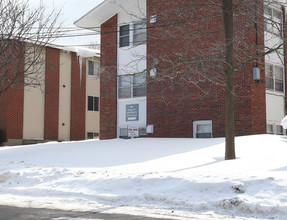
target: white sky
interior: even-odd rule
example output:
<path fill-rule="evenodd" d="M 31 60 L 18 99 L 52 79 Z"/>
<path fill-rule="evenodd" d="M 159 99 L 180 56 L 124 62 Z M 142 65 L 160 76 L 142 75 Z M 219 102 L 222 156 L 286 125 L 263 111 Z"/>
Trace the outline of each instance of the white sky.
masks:
<path fill-rule="evenodd" d="M 72 27 L 76 28 L 76 27 L 73 23 L 91 10 L 103 1 L 104 0 L 50 0 L 46 1 L 43 1 L 46 6 L 53 9 L 53 5 L 56 9 L 58 9 L 62 8 L 61 19 L 64 22 L 63 27 Z M 92 42 L 98 44 L 99 42 L 99 35 L 94 35 L 96 36 L 84 37 L 81 36 L 77 37 L 60 39 L 56 41 L 56 43 L 72 45 L 79 45 L 88 44 Z M 36 4 L 41 2 L 41 0 L 30 0 L 31 4 Z"/>

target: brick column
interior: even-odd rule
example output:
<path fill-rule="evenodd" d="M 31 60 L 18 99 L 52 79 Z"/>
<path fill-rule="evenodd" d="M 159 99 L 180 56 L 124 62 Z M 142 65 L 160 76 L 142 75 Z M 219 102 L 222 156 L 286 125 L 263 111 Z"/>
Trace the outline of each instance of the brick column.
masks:
<path fill-rule="evenodd" d="M 71 85 L 71 126 L 70 139 L 73 140 L 84 140 L 86 136 L 85 133 L 85 125 L 86 103 L 86 62 L 84 58 L 82 61 L 82 67 L 80 67 L 80 61 L 76 54 L 72 52 L 71 56 L 72 62 Z M 82 71 L 81 75 L 80 71 Z"/>
<path fill-rule="evenodd" d="M 101 25 L 101 66 L 100 89 L 100 139 L 111 139 L 117 137 L 117 15 L 116 15 Z"/>
<path fill-rule="evenodd" d="M 60 50 L 52 48 L 46 47 L 46 64 L 45 87 L 45 104 L 44 135 L 44 140 L 58 140 L 58 131 L 59 109 L 59 83 L 60 61 Z"/>

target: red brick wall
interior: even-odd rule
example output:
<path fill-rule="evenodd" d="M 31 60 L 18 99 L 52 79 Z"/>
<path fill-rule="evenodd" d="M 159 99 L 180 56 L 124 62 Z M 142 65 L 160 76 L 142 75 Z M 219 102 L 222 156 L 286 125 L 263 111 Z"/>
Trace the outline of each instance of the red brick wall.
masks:
<path fill-rule="evenodd" d="M 71 140 L 84 140 L 86 136 L 85 135 L 85 124 L 86 104 L 86 62 L 83 58 L 82 73 L 80 76 L 80 67 L 79 60 L 75 53 L 72 53 L 71 60 L 72 58 L 72 62 L 71 85 L 71 129 L 70 136 Z"/>
<path fill-rule="evenodd" d="M 45 125 L 44 132 L 44 140 L 58 140 L 58 131 L 59 109 L 59 89 L 60 57 L 60 50 L 52 48 L 46 47 L 46 65 L 45 88 L 45 112 L 44 127 Z"/>
<path fill-rule="evenodd" d="M 7 94 L 5 93 L 1 94 L 0 95 L 0 130 L 2 130 L 2 135 L 4 135 L 4 138 L 6 142 L 7 140 L 6 136 L 7 130 Z"/>
<path fill-rule="evenodd" d="M 117 15 L 102 24 L 101 29 L 101 62 L 100 93 L 100 137 L 102 139 L 109 139 L 117 137 L 117 77 Z"/>
<path fill-rule="evenodd" d="M 24 93 L 24 84 L 20 85 L 19 85 L 15 88 L 11 88 L 7 90 L 7 95 L 8 93 L 7 100 L 8 98 L 7 109 L 7 139 L 22 139 L 23 137 L 23 119 Z"/>
<path fill-rule="evenodd" d="M 193 120 L 213 120 L 213 136 L 218 137 L 225 135 L 225 98 L 224 86 L 218 86 L 220 79 L 224 79 L 224 74 L 216 63 L 212 65 L 207 61 L 202 61 L 204 67 L 210 75 L 213 85 L 207 79 L 200 79 L 200 74 L 188 73 L 194 71 L 184 64 L 179 64 L 175 61 L 187 59 L 195 63 L 200 56 L 212 59 L 224 57 L 224 41 L 221 11 L 211 20 L 205 13 L 210 13 L 214 8 L 206 7 L 202 9 L 195 8 L 190 1 L 163 1 L 147 0 L 148 18 L 153 15 L 157 15 L 157 23 L 148 25 L 148 40 L 147 51 L 148 69 L 156 63 L 158 73 L 157 77 L 149 79 L 147 90 L 147 123 L 154 125 L 154 136 L 161 137 L 193 137 Z M 237 69 L 235 73 L 235 127 L 236 135 L 245 135 L 266 132 L 266 117 L 265 94 L 264 71 L 260 74 L 264 78 L 256 83 L 252 78 L 252 68 L 256 66 L 254 62 Z M 245 58 L 256 56 L 256 41 L 252 14 L 244 15 L 239 13 L 235 17 L 235 36 L 248 44 L 248 48 L 239 43 L 235 46 L 236 64 L 243 62 Z M 183 12 L 189 8 L 191 12 L 198 11 L 197 18 L 190 23 L 186 22 L 191 19 L 188 13 L 178 13 L 177 8 Z M 263 22 L 258 28 L 259 32 L 258 45 L 263 46 Z M 223 48 L 223 50 L 212 56 L 212 48 Z M 264 60 L 259 61 L 259 67 L 264 67 Z M 250 0 L 250 8 L 254 5 Z M 201 71 L 200 66 L 194 66 Z M 244 8 L 238 9 L 244 11 Z"/>

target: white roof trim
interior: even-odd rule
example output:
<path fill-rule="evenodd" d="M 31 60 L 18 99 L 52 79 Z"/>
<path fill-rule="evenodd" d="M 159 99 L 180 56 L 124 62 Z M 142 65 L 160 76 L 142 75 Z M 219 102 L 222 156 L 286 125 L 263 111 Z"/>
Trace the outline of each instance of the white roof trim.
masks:
<path fill-rule="evenodd" d="M 86 14 L 76 21 L 74 23 L 77 27 L 95 30 L 96 31 L 100 31 L 100 26 L 106 21 L 112 17 L 120 12 L 122 12 L 131 5 L 136 4 L 137 0 L 104 0 L 104 1 Z"/>

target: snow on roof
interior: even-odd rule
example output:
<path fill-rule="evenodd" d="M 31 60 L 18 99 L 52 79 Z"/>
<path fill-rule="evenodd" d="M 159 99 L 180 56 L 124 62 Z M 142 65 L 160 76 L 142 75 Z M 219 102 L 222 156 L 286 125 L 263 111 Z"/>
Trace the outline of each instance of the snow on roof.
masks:
<path fill-rule="evenodd" d="M 75 52 L 77 55 L 78 56 L 85 58 L 92 57 L 99 57 L 100 55 L 100 50 L 92 49 L 83 47 L 73 46 L 66 46 L 68 47 L 64 47 L 63 49 L 68 51 Z"/>

